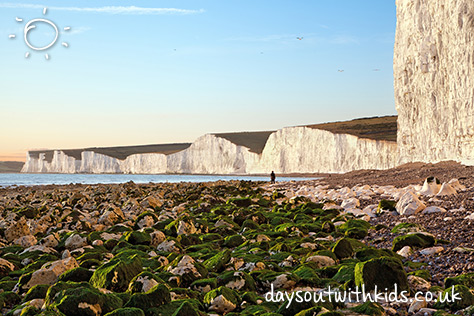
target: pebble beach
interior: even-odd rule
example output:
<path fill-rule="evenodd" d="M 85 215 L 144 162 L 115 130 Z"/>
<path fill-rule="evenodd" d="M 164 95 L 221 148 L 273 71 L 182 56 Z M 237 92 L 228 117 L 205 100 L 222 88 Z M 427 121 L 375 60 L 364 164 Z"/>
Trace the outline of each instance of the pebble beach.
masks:
<path fill-rule="evenodd" d="M 434 165 L 409 165 L 385 171 L 366 170 L 348 174 L 326 175 L 317 180 L 281 182 L 224 181 L 197 183 L 59 185 L 0 188 L 0 305 L 3 315 L 162 315 L 166 316 L 221 315 L 327 315 L 472 315 L 474 311 L 474 238 L 472 232 L 474 217 L 472 168 L 450 162 Z M 372 292 L 375 288 L 404 289 L 412 301 L 401 302 L 392 300 L 372 302 L 346 299 L 342 302 L 308 302 L 268 301 L 269 291 L 322 293 L 330 287 L 344 291 L 361 286 Z M 454 291 L 462 298 L 451 302 L 434 302 L 438 298 Z M 416 292 L 429 293 L 434 300 L 413 301 Z"/>

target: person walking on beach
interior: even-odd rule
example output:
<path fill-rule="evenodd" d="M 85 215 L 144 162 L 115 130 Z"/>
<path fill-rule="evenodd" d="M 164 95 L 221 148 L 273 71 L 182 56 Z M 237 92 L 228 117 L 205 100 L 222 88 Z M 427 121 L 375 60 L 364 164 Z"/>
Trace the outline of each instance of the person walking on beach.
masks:
<path fill-rule="evenodd" d="M 274 171 L 272 171 L 270 175 L 271 183 L 275 183 L 276 176 L 275 175 Z"/>

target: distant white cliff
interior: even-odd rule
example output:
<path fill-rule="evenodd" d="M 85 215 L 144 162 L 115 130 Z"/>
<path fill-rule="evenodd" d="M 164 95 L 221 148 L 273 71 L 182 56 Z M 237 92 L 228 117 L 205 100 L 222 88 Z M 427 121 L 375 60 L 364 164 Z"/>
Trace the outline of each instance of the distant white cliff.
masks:
<path fill-rule="evenodd" d="M 271 133 L 261 154 L 255 153 L 245 146 L 237 145 L 226 139 L 210 134 L 202 136 L 186 149 L 169 155 L 154 153 L 129 155 L 126 159 L 122 160 L 90 151 L 82 151 L 80 160 L 66 155 L 63 151 L 55 150 L 51 161 L 47 161 L 43 153 L 36 157 L 29 155 L 21 172 L 76 173 L 125 173 L 146 174 L 169 173 L 210 174 L 250 174 L 267 173 L 272 170 L 283 173 L 345 172 L 358 169 L 386 169 L 396 166 L 398 162 L 396 142 L 381 141 L 359 138 L 355 136 L 346 134 L 334 134 L 328 131 L 304 127 L 290 127 Z"/>

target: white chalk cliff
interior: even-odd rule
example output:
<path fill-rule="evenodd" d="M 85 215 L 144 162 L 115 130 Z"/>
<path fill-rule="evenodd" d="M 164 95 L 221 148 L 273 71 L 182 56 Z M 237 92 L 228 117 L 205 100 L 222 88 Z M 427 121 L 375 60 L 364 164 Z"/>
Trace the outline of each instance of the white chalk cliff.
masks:
<path fill-rule="evenodd" d="M 394 83 L 396 104 L 398 115 L 398 145 L 401 163 L 413 161 L 434 162 L 445 160 L 454 160 L 470 165 L 474 164 L 474 0 L 397 0 L 397 24 L 394 54 Z"/>
<path fill-rule="evenodd" d="M 60 150 L 55 150 L 51 161 L 47 161 L 44 153 L 36 157 L 29 155 L 21 172 L 38 173 L 124 173 L 147 174 L 172 173 L 207 174 L 250 174 L 267 173 L 271 170 L 280 173 L 342 172 L 360 169 L 387 169 L 395 166 L 398 161 L 396 143 L 394 142 L 365 139 L 346 134 L 334 134 L 328 131 L 304 127 L 290 127 L 271 133 L 261 154 L 255 153 L 246 147 L 237 145 L 226 139 L 210 134 L 205 135 L 199 138 L 187 149 L 168 155 L 156 153 L 138 154 L 131 155 L 122 160 L 90 151 L 83 151 L 79 161 Z"/>

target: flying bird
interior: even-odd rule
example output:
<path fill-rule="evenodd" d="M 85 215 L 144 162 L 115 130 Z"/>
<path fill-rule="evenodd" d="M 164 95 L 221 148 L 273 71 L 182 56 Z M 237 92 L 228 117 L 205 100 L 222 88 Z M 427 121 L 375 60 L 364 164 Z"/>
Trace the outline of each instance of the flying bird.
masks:
<path fill-rule="evenodd" d="M 380 71 L 380 69 L 375 69 L 372 71 Z"/>
<path fill-rule="evenodd" d="M 304 38 L 302 37 L 296 37 L 296 39 L 301 40 Z"/>
<path fill-rule="evenodd" d="M 339 69 L 338 72 L 344 72 L 344 70 Z"/>

